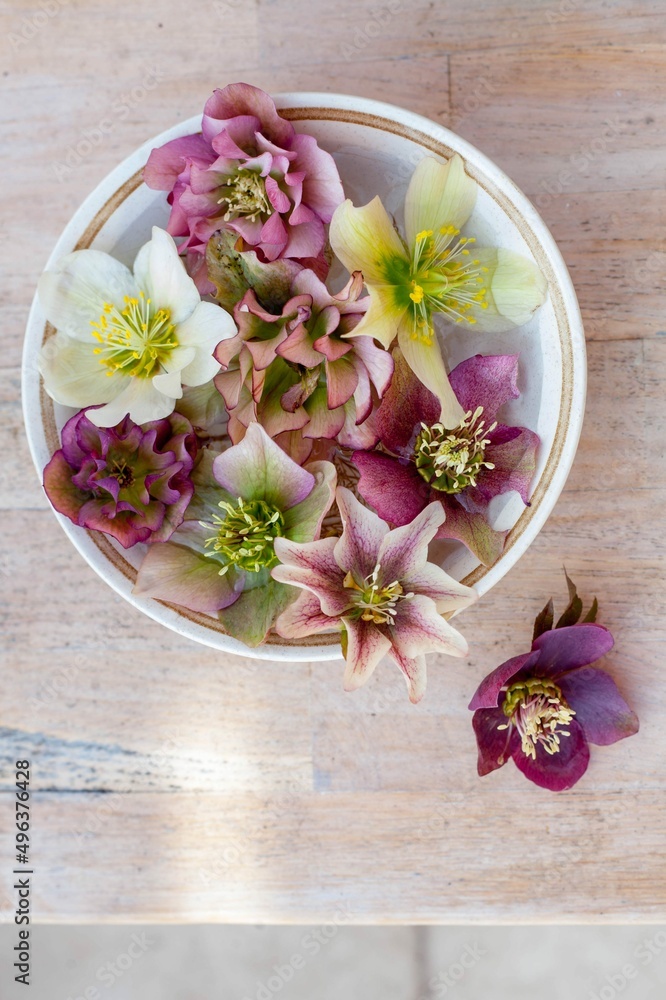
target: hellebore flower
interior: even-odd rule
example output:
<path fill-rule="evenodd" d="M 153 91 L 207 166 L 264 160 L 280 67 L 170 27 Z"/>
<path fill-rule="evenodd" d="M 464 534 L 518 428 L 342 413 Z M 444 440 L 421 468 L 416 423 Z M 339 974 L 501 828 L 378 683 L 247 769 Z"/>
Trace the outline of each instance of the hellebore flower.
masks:
<path fill-rule="evenodd" d="M 447 426 L 457 426 L 464 415 L 450 387 L 433 323 L 435 313 L 447 320 L 468 325 L 481 332 L 501 332 L 526 323 L 545 298 L 546 280 L 536 266 L 526 258 L 507 249 L 470 248 L 475 238 L 459 235 L 472 213 L 476 197 L 476 182 L 466 174 L 462 159 L 456 154 L 444 164 L 429 156 L 419 162 L 411 179 L 405 201 L 406 243 L 402 240 L 378 196 L 360 209 L 347 200 L 335 211 L 330 228 L 330 242 L 335 253 L 349 271 L 361 269 L 370 297 L 370 309 L 350 336 L 370 335 L 389 348 L 396 335 L 405 359 L 420 380 L 438 397 L 441 407 L 440 420 Z"/>
<path fill-rule="evenodd" d="M 180 604 L 189 609 L 217 615 L 229 633 L 252 647 L 263 641 L 277 616 L 295 597 L 292 589 L 271 579 L 270 570 L 277 562 L 274 545 L 279 538 L 308 543 L 319 536 L 321 523 L 334 498 L 336 475 L 334 466 L 328 462 L 313 462 L 305 469 L 297 465 L 271 440 L 259 424 L 251 424 L 242 442 L 215 456 L 204 449 L 194 475 L 195 493 L 188 510 L 188 517 L 168 543 L 150 548 L 140 568 L 134 593 Z"/>
<path fill-rule="evenodd" d="M 62 448 L 55 453 L 44 470 L 44 488 L 54 508 L 76 524 L 112 535 L 125 549 L 139 542 L 165 542 L 182 521 L 194 488 L 190 477 L 197 449 L 196 439 L 189 421 L 178 413 L 140 427 L 127 417 L 113 429 L 98 428 L 89 418 L 90 412 L 81 411 L 66 423 L 62 431 Z"/>
<path fill-rule="evenodd" d="M 351 491 L 338 487 L 336 499 L 344 528 L 340 538 L 326 538 L 303 545 L 282 538 L 275 541 L 275 552 L 281 563 L 271 570 L 274 579 L 305 591 L 276 621 L 276 631 L 285 638 L 296 638 L 343 628 L 343 649 L 346 661 L 345 690 L 354 690 L 366 682 L 385 653 L 391 656 L 405 675 L 411 702 L 419 702 L 426 687 L 426 652 L 440 652 L 461 657 L 467 653 L 466 641 L 441 615 L 467 606 L 477 599 L 474 591 L 450 578 L 441 568 L 427 561 L 427 547 L 445 517 L 440 505 L 431 504 L 409 525 L 390 531 L 387 524 L 357 500 Z"/>
<path fill-rule="evenodd" d="M 304 439 L 337 438 L 345 447 L 372 447 L 377 441 L 376 433 L 364 425 L 372 411 L 375 400 L 387 390 L 394 369 L 390 353 L 378 347 L 368 338 L 350 341 L 343 338 L 362 319 L 368 300 L 358 298 L 362 288 L 362 278 L 357 272 L 337 295 L 332 295 L 312 270 L 302 270 L 293 281 L 290 297 L 279 314 L 272 314 L 261 307 L 253 290 L 248 291 L 235 309 L 238 335 L 217 345 L 215 357 L 224 370 L 215 377 L 215 384 L 224 398 L 230 417 L 228 430 L 232 440 L 238 440 L 252 420 L 259 421 L 271 437 L 298 430 Z"/>
<path fill-rule="evenodd" d="M 572 603 L 553 630 L 552 625 L 552 601 L 537 619 L 532 650 L 506 661 L 483 680 L 470 703 L 478 748 L 478 772 L 481 777 L 502 766 L 510 757 L 527 778 L 540 786 L 556 792 L 570 788 L 585 774 L 589 761 L 589 744 L 608 745 L 636 733 L 639 727 L 638 718 L 621 696 L 613 679 L 604 671 L 591 665 L 612 648 L 614 639 L 608 629 L 593 623 L 597 602 L 581 624 L 563 624 L 578 621 L 583 607 L 569 580 Z"/>
<path fill-rule="evenodd" d="M 182 385 L 197 386 L 211 380 L 220 367 L 211 355 L 218 342 L 236 333 L 233 319 L 219 306 L 203 301 L 180 260 L 173 239 L 165 232 L 154 226 L 151 241 L 141 248 L 134 263 L 134 273 L 106 253 L 89 249 L 77 251 L 64 257 L 53 271 L 44 272 L 38 284 L 39 298 L 48 320 L 58 329 L 43 347 L 38 362 L 47 393 L 60 404 L 80 408 L 104 404 L 90 411 L 87 418 L 100 427 L 116 426 L 127 414 L 137 424 L 170 416 L 182 394 Z"/>
<path fill-rule="evenodd" d="M 378 451 L 357 451 L 352 458 L 361 473 L 357 491 L 383 518 L 398 526 L 410 521 L 431 502 L 438 501 L 447 516 L 436 536 L 461 540 L 485 565 L 491 565 L 503 550 L 506 533 L 493 530 L 488 523 L 488 505 L 495 496 L 515 490 L 527 505 L 530 484 L 534 474 L 539 437 L 524 427 L 510 427 L 497 422 L 498 411 L 505 402 L 520 395 L 517 387 L 518 355 L 475 356 L 464 361 L 451 372 L 450 383 L 463 416 L 455 427 L 439 422 L 439 401 L 414 375 L 398 348 L 394 350 L 395 375 L 374 417 L 380 441 L 394 456 Z"/>
<path fill-rule="evenodd" d="M 278 258 L 317 259 L 325 248 L 325 225 L 345 196 L 332 155 L 319 148 L 313 136 L 296 133 L 290 122 L 279 116 L 271 96 L 249 84 L 239 83 L 215 90 L 204 107 L 202 133 L 175 139 L 152 151 L 144 170 L 144 180 L 150 188 L 167 191 L 172 208 L 167 230 L 175 237 L 186 236 L 182 248 L 204 256 L 209 237 L 227 227 L 241 236 L 246 244 L 260 252 L 268 262 Z"/>

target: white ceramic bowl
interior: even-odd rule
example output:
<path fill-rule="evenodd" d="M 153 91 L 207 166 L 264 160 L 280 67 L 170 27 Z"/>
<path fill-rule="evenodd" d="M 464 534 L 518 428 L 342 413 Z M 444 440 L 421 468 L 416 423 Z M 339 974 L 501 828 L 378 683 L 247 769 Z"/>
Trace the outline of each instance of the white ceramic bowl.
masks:
<path fill-rule="evenodd" d="M 468 227 L 481 244 L 512 248 L 534 259 L 548 279 L 549 299 L 528 325 L 504 335 L 478 335 L 456 328 L 447 334 L 447 352 L 451 366 L 476 353 L 520 353 L 520 397 L 504 410 L 506 422 L 528 426 L 542 438 L 530 507 L 525 508 L 515 493 L 494 500 L 491 510 L 496 528 L 510 529 L 503 554 L 491 568 L 485 568 L 459 543 L 445 543 L 440 552 L 443 567 L 483 595 L 504 576 L 529 547 L 550 513 L 564 485 L 576 451 L 584 412 L 586 373 L 584 337 L 579 309 L 568 271 L 550 233 L 533 206 L 504 173 L 465 140 L 433 122 L 392 105 L 342 95 L 297 93 L 276 96 L 277 106 L 299 131 L 309 132 L 336 158 L 347 196 L 362 205 L 378 193 L 389 211 L 399 218 L 408 181 L 417 161 L 425 155 L 449 156 L 458 151 L 480 188 L 476 207 Z M 200 116 L 195 116 L 147 142 L 108 175 L 78 209 L 55 246 L 49 264 L 74 249 L 92 247 L 103 250 L 131 265 L 138 248 L 150 238 L 151 225 L 165 226 L 169 214 L 164 193 L 147 189 L 140 175 L 151 149 L 173 138 L 200 130 Z M 187 637 L 222 650 L 270 660 L 326 660 L 341 656 L 336 636 L 289 642 L 270 636 L 267 644 L 253 651 L 225 633 L 216 619 L 131 594 L 143 547 L 125 551 L 104 535 L 81 528 L 56 514 L 70 540 L 98 574 L 122 596 L 153 619 Z M 32 455 L 41 480 L 42 470 L 59 445 L 59 430 L 73 411 L 55 404 L 43 392 L 35 362 L 44 339 L 53 333 L 35 297 L 28 321 L 23 360 L 23 397 L 26 426 Z"/>

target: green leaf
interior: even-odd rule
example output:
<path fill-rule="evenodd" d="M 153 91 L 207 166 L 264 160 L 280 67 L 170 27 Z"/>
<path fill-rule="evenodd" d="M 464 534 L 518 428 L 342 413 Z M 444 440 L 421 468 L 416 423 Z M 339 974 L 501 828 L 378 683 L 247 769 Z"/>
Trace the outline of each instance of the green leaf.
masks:
<path fill-rule="evenodd" d="M 585 616 L 582 620 L 583 623 L 595 623 L 596 621 L 598 610 L 598 602 L 596 596 L 589 610 Z"/>
<path fill-rule="evenodd" d="M 534 642 L 539 636 L 553 628 L 554 612 L 553 600 L 551 598 L 543 609 L 535 619 L 532 641 Z"/>
<path fill-rule="evenodd" d="M 578 596 L 576 586 L 564 570 L 569 593 L 569 604 L 557 622 L 555 628 L 567 627 L 577 624 L 581 616 L 583 608 L 582 601 Z"/>

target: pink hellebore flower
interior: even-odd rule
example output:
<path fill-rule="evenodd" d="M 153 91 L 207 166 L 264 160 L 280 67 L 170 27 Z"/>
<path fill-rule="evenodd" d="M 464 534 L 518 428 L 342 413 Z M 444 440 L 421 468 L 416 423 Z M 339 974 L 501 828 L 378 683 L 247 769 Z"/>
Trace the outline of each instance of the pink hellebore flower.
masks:
<path fill-rule="evenodd" d="M 99 428 L 92 423 L 85 411 L 81 411 L 65 423 L 62 432 L 62 448 L 56 452 L 44 469 L 44 489 L 54 508 L 77 525 L 110 534 L 126 549 L 139 542 L 165 542 L 182 522 L 194 489 L 191 477 L 197 446 L 192 426 L 186 418 L 174 412 L 169 417 L 139 426 L 126 416 L 115 428 Z"/>
<path fill-rule="evenodd" d="M 535 784 L 553 791 L 568 790 L 583 776 L 589 764 L 589 744 L 608 745 L 638 732 L 638 719 L 621 696 L 612 678 L 604 671 L 591 665 L 613 647 L 613 637 L 606 628 L 589 622 L 545 631 L 534 640 L 531 651 L 506 661 L 482 681 L 469 706 L 474 712 L 473 721 L 478 747 L 478 774 L 483 776 L 500 767 L 511 758 L 522 773 Z"/>
<path fill-rule="evenodd" d="M 459 364 L 450 374 L 450 385 L 465 415 L 458 427 L 446 428 L 439 420 L 439 400 L 415 377 L 398 349 L 394 351 L 395 375 L 375 416 L 380 442 L 393 455 L 378 451 L 358 451 L 352 458 L 361 473 L 358 492 L 388 522 L 399 525 L 409 522 L 430 503 L 439 503 L 446 515 L 436 537 L 461 540 L 485 565 L 492 565 L 503 549 L 506 532 L 495 531 L 488 522 L 488 505 L 495 496 L 516 490 L 527 505 L 540 438 L 529 429 L 496 422 L 501 405 L 517 396 L 518 355 L 475 356 Z"/>
<path fill-rule="evenodd" d="M 229 433 L 233 442 L 241 439 L 249 423 L 258 420 L 271 437 L 299 430 L 305 439 L 336 438 L 346 447 L 373 447 L 377 440 L 376 433 L 363 425 L 372 412 L 374 403 L 387 390 L 393 371 L 392 356 L 367 337 L 353 341 L 342 339 L 363 317 L 368 299 L 357 299 L 364 285 L 358 272 L 337 295 L 332 295 L 312 270 L 302 270 L 293 281 L 290 297 L 279 316 L 261 308 L 254 291 L 248 291 L 233 312 L 239 329 L 236 336 L 218 345 L 214 356 L 224 370 L 215 377 L 215 384 L 224 398 L 230 416 Z"/>
<path fill-rule="evenodd" d="M 313 136 L 296 133 L 290 122 L 280 116 L 271 97 L 260 89 L 240 82 L 215 90 L 204 107 L 201 133 L 175 139 L 152 151 L 143 174 L 148 187 L 169 192 L 171 212 L 167 231 L 176 237 L 185 236 L 183 248 L 203 256 L 210 236 L 225 228 L 234 230 L 268 262 L 278 258 L 317 259 L 325 246 L 325 225 L 345 196 L 332 155 L 319 148 Z M 199 288 L 204 279 L 197 277 Z"/>
<path fill-rule="evenodd" d="M 348 489 L 338 488 L 336 498 L 343 525 L 341 538 L 327 538 L 307 544 L 296 544 L 285 539 L 276 539 L 275 552 L 281 564 L 272 568 L 273 579 L 304 589 L 304 593 L 276 620 L 276 631 L 285 638 L 297 638 L 342 628 L 346 662 L 345 690 L 354 690 L 366 682 L 385 653 L 393 658 L 405 675 L 411 702 L 419 702 L 426 687 L 426 652 L 439 652 L 461 657 L 467 653 L 467 641 L 442 617 L 443 613 L 466 607 L 476 599 L 476 592 L 450 578 L 442 569 L 427 561 L 428 545 L 445 517 L 439 504 L 430 504 L 410 525 L 390 531 L 387 524 L 360 503 Z"/>

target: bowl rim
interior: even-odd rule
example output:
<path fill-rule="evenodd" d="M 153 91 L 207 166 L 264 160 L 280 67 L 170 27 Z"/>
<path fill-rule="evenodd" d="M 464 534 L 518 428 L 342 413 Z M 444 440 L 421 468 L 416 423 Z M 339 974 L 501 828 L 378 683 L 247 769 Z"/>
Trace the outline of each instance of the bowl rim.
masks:
<path fill-rule="evenodd" d="M 556 316 L 562 354 L 562 391 L 556 433 L 546 463 L 532 494 L 532 506 L 523 511 L 509 533 L 503 553 L 490 568 L 480 566 L 465 577 L 464 582 L 475 587 L 480 597 L 492 588 L 516 563 L 531 545 L 557 502 L 573 463 L 582 427 L 586 390 L 586 354 L 582 318 L 569 272 L 549 229 L 527 197 L 498 166 L 474 146 L 444 126 L 415 113 L 384 102 L 337 93 L 289 92 L 272 95 L 278 109 L 292 122 L 341 120 L 396 134 L 439 156 L 448 157 L 455 151 L 463 157 L 467 172 L 483 187 L 515 223 L 546 276 Z M 186 637 L 223 651 L 263 660 L 307 661 L 341 659 L 338 635 L 316 636 L 291 644 L 272 636 L 266 644 L 252 649 L 221 630 L 215 619 L 160 601 L 138 597 L 127 588 L 130 577 L 111 553 L 128 565 L 106 536 L 87 531 L 53 511 L 72 543 L 101 578 L 130 603 L 152 619 Z M 200 129 L 200 114 L 178 123 L 142 144 L 103 178 L 73 214 L 56 243 L 45 267 L 70 250 L 88 246 L 123 200 L 142 184 L 141 172 L 150 151 L 170 139 Z M 35 373 L 33 329 L 39 320 L 45 338 L 53 328 L 43 321 L 35 292 L 27 323 L 22 364 L 22 391 L 24 419 L 31 456 L 41 480 L 45 454 L 54 451 L 44 419 L 54 407 Z"/>

